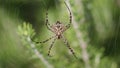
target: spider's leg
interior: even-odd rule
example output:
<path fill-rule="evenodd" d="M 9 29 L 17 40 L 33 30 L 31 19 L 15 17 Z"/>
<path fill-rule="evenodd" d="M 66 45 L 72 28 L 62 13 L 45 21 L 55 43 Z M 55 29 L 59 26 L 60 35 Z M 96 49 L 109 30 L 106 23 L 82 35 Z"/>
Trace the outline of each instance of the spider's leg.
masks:
<path fill-rule="evenodd" d="M 51 28 L 49 27 L 51 27 L 49 22 L 48 19 L 48 10 L 47 8 L 46 17 L 46 23 L 47 29 L 51 30 Z"/>
<path fill-rule="evenodd" d="M 40 43 L 44 43 L 50 40 L 56 36 L 53 36 L 45 40 L 40 42 L 36 42 L 37 44 Z"/>
<path fill-rule="evenodd" d="M 56 39 L 55 37 L 51 44 L 49 48 L 48 55 L 48 56 L 52 56 L 50 54 L 50 52 L 52 48 L 54 43 L 55 43 Z"/>
<path fill-rule="evenodd" d="M 66 29 L 68 29 L 70 26 L 72 22 L 72 14 L 69 7 L 68 6 L 66 2 L 64 2 L 68 10 L 70 15 L 69 20 L 69 24 L 66 25 Z"/>
<path fill-rule="evenodd" d="M 62 36 L 64 43 L 65 45 L 66 43 L 66 45 L 69 49 L 75 58 L 77 59 L 77 58 L 74 51 L 73 50 L 70 46 L 68 42 L 65 38 L 66 37 Z"/>

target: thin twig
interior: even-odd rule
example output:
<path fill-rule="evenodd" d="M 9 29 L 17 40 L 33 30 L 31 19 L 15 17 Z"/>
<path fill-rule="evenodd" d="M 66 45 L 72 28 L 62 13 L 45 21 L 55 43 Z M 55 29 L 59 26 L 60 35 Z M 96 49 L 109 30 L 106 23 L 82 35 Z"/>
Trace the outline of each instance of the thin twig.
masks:
<path fill-rule="evenodd" d="M 47 68 L 52 68 L 54 67 L 50 64 L 49 63 L 46 59 L 45 61 L 45 59 L 42 55 L 42 53 L 41 55 L 37 49 L 36 50 L 35 44 L 31 41 L 30 37 L 27 37 L 27 40 L 33 50 L 35 54 L 44 64 Z"/>

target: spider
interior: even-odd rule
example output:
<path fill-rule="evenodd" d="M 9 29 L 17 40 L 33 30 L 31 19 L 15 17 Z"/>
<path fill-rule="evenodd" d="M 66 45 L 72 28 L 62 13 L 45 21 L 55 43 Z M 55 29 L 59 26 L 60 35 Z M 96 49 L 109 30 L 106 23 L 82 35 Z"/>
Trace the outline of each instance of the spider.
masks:
<path fill-rule="evenodd" d="M 70 45 L 67 40 L 63 35 L 64 32 L 68 29 L 69 29 L 72 21 L 72 15 L 70 10 L 67 4 L 65 3 L 67 2 L 64 2 L 69 12 L 70 16 L 69 19 L 70 17 L 69 22 L 69 24 L 65 25 L 63 24 L 59 21 L 58 20 L 55 24 L 51 25 L 50 24 L 48 20 L 48 11 L 47 9 L 46 16 L 46 25 L 48 30 L 52 31 L 55 35 L 56 36 L 53 36 L 41 42 L 35 42 L 38 43 L 45 43 L 50 40 L 53 39 L 53 40 L 49 48 L 48 52 L 48 56 L 50 56 L 50 52 L 53 46 L 53 45 L 57 39 L 62 39 L 64 43 L 68 48 L 75 58 L 77 58 L 74 51 L 73 50 L 70 46 Z"/>

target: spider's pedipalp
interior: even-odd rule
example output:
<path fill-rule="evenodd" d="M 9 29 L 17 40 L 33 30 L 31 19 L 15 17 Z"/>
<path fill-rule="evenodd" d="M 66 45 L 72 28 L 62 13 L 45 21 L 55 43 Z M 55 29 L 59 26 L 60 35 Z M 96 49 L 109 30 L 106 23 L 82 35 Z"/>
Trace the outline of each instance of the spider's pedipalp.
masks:
<path fill-rule="evenodd" d="M 50 52 L 52 48 L 54 43 L 55 43 L 56 39 L 55 37 L 51 44 L 49 48 L 48 55 L 48 56 L 52 56 L 50 54 Z"/>
<path fill-rule="evenodd" d="M 74 51 L 73 50 L 70 46 L 68 42 L 65 38 L 66 37 L 62 36 L 64 43 L 69 49 L 75 58 L 77 59 L 77 58 Z"/>

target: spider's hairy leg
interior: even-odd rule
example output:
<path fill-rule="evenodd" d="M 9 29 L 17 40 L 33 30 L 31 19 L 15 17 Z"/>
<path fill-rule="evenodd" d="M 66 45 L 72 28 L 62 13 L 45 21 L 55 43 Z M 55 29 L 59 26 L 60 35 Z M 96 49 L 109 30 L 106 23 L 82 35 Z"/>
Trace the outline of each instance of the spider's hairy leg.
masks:
<path fill-rule="evenodd" d="M 66 25 L 66 29 L 68 29 L 70 26 L 72 22 L 72 14 L 70 10 L 70 9 L 65 1 L 64 2 L 69 12 L 70 17 L 69 18 L 69 24 Z"/>
<path fill-rule="evenodd" d="M 67 38 L 66 40 L 64 36 L 62 36 L 64 43 L 69 49 L 75 58 L 77 59 L 77 58 L 74 51 L 73 50 L 70 46 L 67 40 Z"/>
<path fill-rule="evenodd" d="M 37 44 L 40 43 L 44 43 L 50 40 L 56 36 L 53 36 L 45 40 L 40 42 L 36 42 Z"/>
<path fill-rule="evenodd" d="M 48 55 L 48 56 L 52 56 L 50 54 L 51 48 L 52 50 L 53 45 L 55 42 L 57 38 L 54 38 L 54 39 L 51 44 L 49 48 Z"/>
<path fill-rule="evenodd" d="M 51 26 L 48 20 L 48 10 L 47 8 L 46 15 L 46 23 L 47 29 L 51 30 L 50 26 L 51 28 Z"/>

